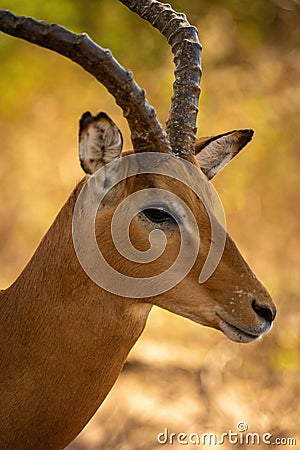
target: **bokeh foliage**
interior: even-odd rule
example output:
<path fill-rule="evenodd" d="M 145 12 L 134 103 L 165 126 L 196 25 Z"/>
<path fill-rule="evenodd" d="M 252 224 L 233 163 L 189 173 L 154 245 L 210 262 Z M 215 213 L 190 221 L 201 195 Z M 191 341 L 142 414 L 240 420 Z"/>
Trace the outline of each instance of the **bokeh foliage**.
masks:
<path fill-rule="evenodd" d="M 174 8 L 186 12 L 191 22 L 197 26 L 203 47 L 203 74 L 198 132 L 204 136 L 235 128 L 254 128 L 255 139 L 215 181 L 227 214 L 228 228 L 254 270 L 271 291 L 280 309 L 273 330 L 261 343 L 242 347 L 226 341 L 222 335 L 156 310 L 148 324 L 148 329 L 129 360 L 131 361 L 112 396 L 112 400 L 105 405 L 104 431 L 97 430 L 100 419 L 95 419 L 91 430 L 78 441 L 78 448 L 93 448 L 105 439 L 105 430 L 111 431 L 105 419 L 109 413 L 117 423 L 111 448 L 155 448 L 155 434 L 165 422 L 193 430 L 193 426 L 212 427 L 216 432 L 226 431 L 233 421 L 245 419 L 256 429 L 294 436 L 300 430 L 297 396 L 300 394 L 300 368 L 299 301 L 300 217 L 300 0 L 172 0 Z M 130 147 L 128 127 L 112 98 L 83 70 L 61 57 L 2 34 L 0 36 L 0 143 L 1 143 L 0 282 L 3 288 L 13 281 L 32 253 L 60 207 L 81 175 L 77 160 L 77 121 L 84 110 L 104 110 L 112 116 L 124 133 L 126 149 Z M 1 6 L 19 14 L 59 23 L 76 32 L 85 31 L 102 46 L 110 48 L 121 63 L 132 70 L 138 83 L 147 90 L 149 99 L 163 122 L 167 116 L 173 78 L 170 49 L 156 31 L 114 0 L 2 0 Z M 116 402 L 120 394 L 124 409 Z M 197 389 L 197 400 L 190 401 Z M 152 418 L 155 410 L 158 422 Z M 167 390 L 168 382 L 175 384 Z"/>

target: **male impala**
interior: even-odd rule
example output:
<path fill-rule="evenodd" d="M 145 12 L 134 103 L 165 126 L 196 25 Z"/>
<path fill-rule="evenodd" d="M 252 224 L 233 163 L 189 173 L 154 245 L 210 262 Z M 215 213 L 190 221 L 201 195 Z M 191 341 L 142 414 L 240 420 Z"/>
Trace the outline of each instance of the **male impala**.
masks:
<path fill-rule="evenodd" d="M 15 16 L 7 11 L 0 11 L 0 30 L 59 52 L 77 62 L 107 87 L 123 110 L 131 129 L 133 149 L 121 158 L 122 136 L 117 127 L 105 113 L 83 115 L 80 122 L 79 151 L 80 161 L 86 176 L 76 187 L 20 276 L 8 289 L 0 292 L 0 358 L 1 364 L 0 409 L 0 449 L 62 449 L 79 433 L 96 411 L 114 384 L 131 349 L 143 330 L 152 305 L 156 305 L 205 325 L 221 330 L 229 338 L 238 342 L 249 342 L 257 339 L 270 329 L 276 310 L 268 293 L 251 271 L 233 242 L 211 212 L 208 182 L 252 137 L 252 130 L 234 131 L 213 137 L 196 140 L 196 122 L 200 77 L 200 49 L 195 28 L 190 26 L 183 15 L 177 14 L 167 5 L 151 0 L 121 0 L 124 4 L 157 27 L 167 38 L 175 55 L 176 77 L 166 134 L 145 98 L 144 92 L 136 85 L 131 75 L 116 62 L 109 51 L 101 49 L 85 35 L 78 36 L 58 26 Z M 135 259 L 123 256 L 121 233 L 130 238 Z M 114 282 L 114 275 L 103 277 L 105 264 L 121 275 L 121 283 Z M 114 220 L 131 208 L 135 211 L 126 223 Z M 208 261 L 213 262 L 205 279 L 198 278 Z M 185 263 L 193 252 L 195 257 L 184 276 Z M 182 264 L 173 272 L 167 271 L 179 258 Z M 162 272 L 166 285 L 155 283 Z M 157 252 L 164 232 L 164 251 Z M 92 249 L 93 235 L 100 250 Z M 99 266 L 100 251 L 106 261 Z M 214 259 L 221 247 L 220 260 Z M 116 225 L 118 233 L 113 238 L 112 233 Z M 186 254 L 179 253 L 184 245 Z M 90 223 L 96 228 L 92 233 Z"/>

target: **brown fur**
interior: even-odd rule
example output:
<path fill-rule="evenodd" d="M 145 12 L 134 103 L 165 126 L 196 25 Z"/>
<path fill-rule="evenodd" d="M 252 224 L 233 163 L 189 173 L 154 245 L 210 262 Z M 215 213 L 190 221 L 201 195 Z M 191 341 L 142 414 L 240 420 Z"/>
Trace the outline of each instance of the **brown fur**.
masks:
<path fill-rule="evenodd" d="M 71 231 L 72 212 L 78 189 L 77 188 L 61 211 L 31 260 L 18 279 L 10 288 L 0 294 L 1 327 L 0 332 L 1 345 L 0 350 L 1 370 L 0 449 L 63 449 L 80 431 L 96 411 L 116 380 L 130 350 L 144 328 L 151 306 L 119 298 L 102 291 L 89 279 L 79 265 L 73 247 Z"/>

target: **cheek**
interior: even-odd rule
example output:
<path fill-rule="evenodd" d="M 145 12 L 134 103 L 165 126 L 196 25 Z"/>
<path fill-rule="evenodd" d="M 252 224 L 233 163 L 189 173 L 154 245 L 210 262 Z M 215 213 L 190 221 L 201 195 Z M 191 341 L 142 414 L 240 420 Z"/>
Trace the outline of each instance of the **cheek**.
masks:
<path fill-rule="evenodd" d="M 135 278 L 146 278 L 158 275 L 168 269 L 175 261 L 180 249 L 180 236 L 176 229 L 168 228 L 163 236 L 162 229 L 157 235 L 157 230 L 150 224 L 146 224 L 134 217 L 128 229 L 125 224 L 119 224 L 118 228 L 117 239 L 119 247 L 118 249 L 112 237 L 110 225 L 104 228 L 99 226 L 100 232 L 97 233 L 97 240 L 99 248 L 104 257 L 111 267 L 120 273 Z M 111 217 L 106 217 L 106 223 L 111 224 Z M 96 220 L 103 223 L 103 215 Z"/>
<path fill-rule="evenodd" d="M 145 258 L 143 259 L 143 254 L 141 253 L 141 258 L 143 261 L 136 269 L 146 277 L 159 274 L 166 270 L 173 264 L 177 257 L 180 249 L 180 234 L 177 228 L 172 225 L 157 226 L 156 227 L 149 223 L 147 219 L 143 220 L 139 218 L 134 218 L 129 229 L 129 236 L 131 244 L 138 252 L 145 252 Z"/>

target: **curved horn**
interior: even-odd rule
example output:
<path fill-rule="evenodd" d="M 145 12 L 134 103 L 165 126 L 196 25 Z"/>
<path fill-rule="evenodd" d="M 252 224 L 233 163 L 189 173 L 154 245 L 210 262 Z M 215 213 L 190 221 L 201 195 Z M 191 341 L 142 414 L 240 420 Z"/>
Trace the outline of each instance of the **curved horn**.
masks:
<path fill-rule="evenodd" d="M 198 40 L 197 29 L 189 24 L 184 14 L 177 13 L 168 5 L 155 0 L 120 0 L 123 4 L 156 27 L 167 39 L 172 48 L 174 56 L 175 70 L 175 81 L 173 87 L 173 94 L 167 126 L 167 133 L 170 143 L 173 152 L 183 155 L 194 154 L 197 127 L 196 123 L 198 111 L 198 104 L 200 92 L 201 68 L 201 46 Z"/>
<path fill-rule="evenodd" d="M 50 49 L 70 59 L 78 64 L 105 86 L 115 99 L 116 103 L 121 107 L 130 127 L 132 143 L 135 150 L 162 151 L 162 152 L 171 151 L 167 137 L 156 116 L 155 109 L 146 101 L 145 91 L 140 88 L 134 80 L 131 72 L 123 68 L 117 61 L 109 50 L 102 48 L 92 41 L 87 34 L 76 34 L 56 24 L 49 24 L 43 21 L 38 21 L 29 17 L 24 17 L 15 15 L 9 11 L 0 10 L 0 30 L 10 35 L 21 38 L 42 47 Z"/>

